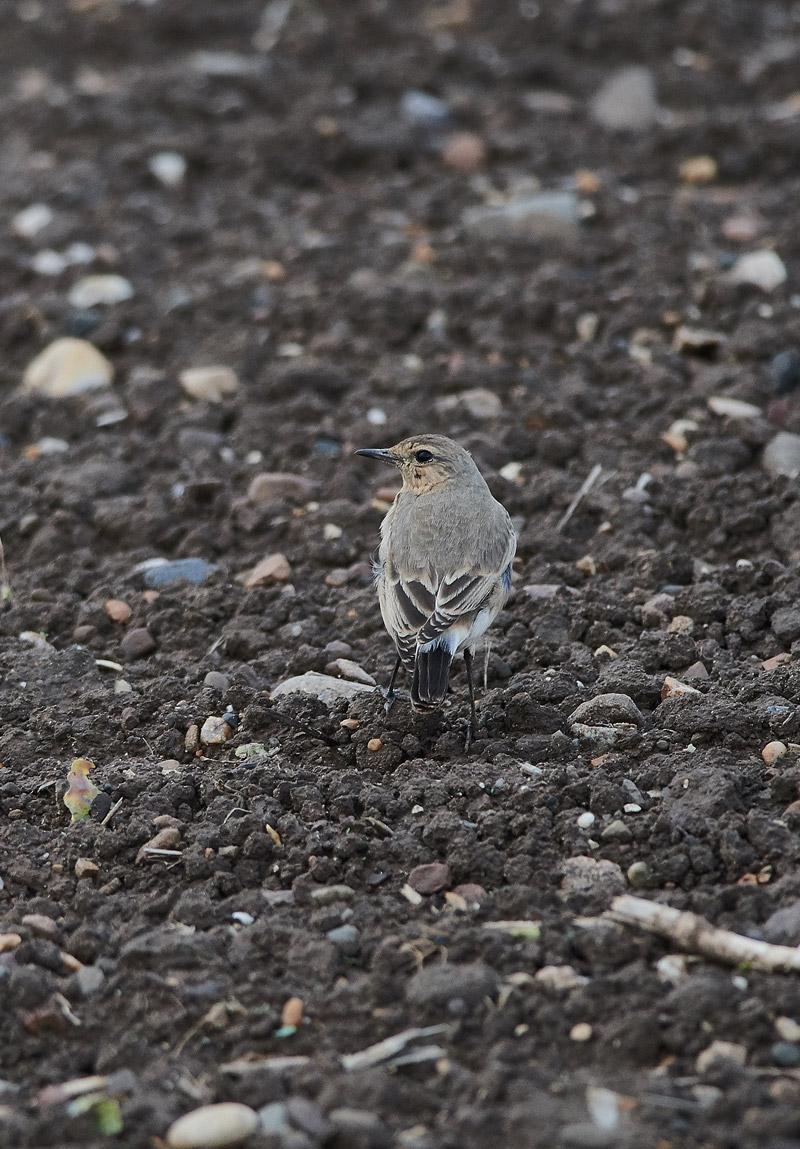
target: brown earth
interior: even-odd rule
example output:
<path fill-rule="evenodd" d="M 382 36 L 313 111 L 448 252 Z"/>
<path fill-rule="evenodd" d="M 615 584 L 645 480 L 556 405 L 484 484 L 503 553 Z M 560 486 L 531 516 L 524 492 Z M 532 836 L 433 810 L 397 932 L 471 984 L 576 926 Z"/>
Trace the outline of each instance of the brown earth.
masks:
<path fill-rule="evenodd" d="M 158 1146 L 174 1118 L 211 1100 L 275 1106 L 246 1145 L 263 1149 L 481 1149 L 485 1146 L 800 1146 L 800 1048 L 779 1018 L 800 1019 L 798 978 L 692 962 L 670 982 L 655 967 L 670 945 L 595 917 L 626 887 L 756 938 L 800 944 L 800 747 L 800 502 L 797 479 L 767 472 L 760 453 L 778 429 L 800 432 L 800 410 L 785 378 L 777 400 L 772 357 L 800 343 L 799 118 L 775 107 L 796 91 L 800 35 L 796 4 L 609 0 L 528 3 L 296 2 L 267 52 L 259 2 L 26 2 L 3 6 L 0 42 L 0 525 L 12 594 L 0 606 L 0 929 L 22 939 L 0 958 L 0 1140 L 19 1146 L 105 1146 L 96 1117 L 39 1094 L 43 1087 L 99 1073 L 121 1108 L 120 1146 Z M 393 665 L 368 573 L 390 476 L 352 453 L 421 430 L 449 433 L 467 446 L 521 528 L 515 596 L 492 632 L 478 742 L 465 752 L 463 670 L 443 714 L 415 722 L 404 699 L 386 716 L 377 693 L 334 706 L 295 697 L 278 705 L 328 742 L 276 718 L 268 696 L 281 681 L 346 656 L 383 682 Z M 58 335 L 86 336 L 113 362 L 119 419 L 108 422 L 108 394 L 56 401 L 17 392 L 25 365 Z M 477 236 L 461 213 L 536 176 L 547 191 L 575 189 L 582 219 L 547 238 Z M 646 130 L 614 135 L 591 121 L 588 101 L 617 66 L 651 68 L 662 110 Z M 581 702 L 603 693 L 627 694 L 641 712 L 611 747 L 576 737 L 567 719 Z M 415 1026 L 444 1026 L 406 1046 L 421 1059 L 349 1071 L 341 1058 Z M 747 247 L 777 249 L 789 280 L 769 294 L 725 276 Z M 198 587 L 179 581 L 150 594 L 136 565 L 150 558 L 200 558 L 218 568 Z M 240 387 L 218 404 L 188 399 L 177 380 L 186 366 L 229 365 Z M 82 310 L 68 304 L 69 287 L 90 271 L 128 277 L 131 300 Z M 100 793 L 89 817 L 72 825 L 62 799 L 72 758 L 89 757 Z M 31 269 L 34 251 L 92 244 L 96 262 L 49 278 Z M 414 125 L 398 111 L 404 93 L 418 89 L 447 102 L 448 123 Z M 288 558 L 291 578 L 247 590 L 235 577 L 276 552 Z M 13 234 L 10 220 L 31 203 L 49 204 L 54 220 L 32 240 Z M 190 727 L 229 712 L 234 737 L 198 753 Z M 160 185 L 147 160 L 169 150 L 188 161 L 181 187 Z M 677 324 L 718 331 L 726 340 L 696 353 L 673 344 Z M 681 161 L 711 154 L 719 172 L 709 184 L 680 184 Z M 734 420 L 708 410 L 713 394 L 748 400 L 766 414 Z M 589 1086 L 623 1095 L 618 1124 L 605 1129 Z M 480 136 L 459 147 L 478 172 L 447 165 L 441 151 L 455 130 Z M 745 1061 L 695 1062 L 714 1039 L 743 1045 Z M 261 472 L 293 472 L 307 482 L 288 485 L 246 498 Z M 294 1034 L 278 1036 L 285 1001 L 301 997 L 305 1016 Z M 603 472 L 561 532 L 557 524 L 594 465 Z M 693 420 L 682 455 L 661 439 L 676 418 Z M 746 212 L 761 232 L 743 245 L 724 222 Z M 688 680 L 700 693 L 661 702 L 664 676 Z M 400 891 L 418 864 L 446 863 L 411 879 L 428 892 L 416 906 Z M 526 938 L 486 926 L 509 918 L 541 922 Z M 534 976 L 544 966 L 572 966 L 571 989 Z M 175 855 L 139 854 L 163 830 Z M 772 739 L 790 746 L 770 767 L 759 752 Z M 108 617 L 109 598 L 131 607 L 127 624 Z M 305 1057 L 275 1070 L 258 1058 Z"/>

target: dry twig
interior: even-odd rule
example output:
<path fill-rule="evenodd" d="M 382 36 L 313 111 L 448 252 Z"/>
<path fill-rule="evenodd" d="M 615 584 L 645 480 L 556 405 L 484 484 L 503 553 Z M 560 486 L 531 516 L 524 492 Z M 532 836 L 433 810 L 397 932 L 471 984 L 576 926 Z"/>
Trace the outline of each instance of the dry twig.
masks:
<path fill-rule="evenodd" d="M 706 957 L 734 966 L 744 965 L 767 972 L 800 972 L 800 948 L 773 944 L 749 938 L 731 931 L 716 927 L 701 916 L 630 895 L 622 895 L 614 898 L 606 916 L 623 924 L 637 926 L 673 941 L 682 951 L 701 954 Z"/>
<path fill-rule="evenodd" d="M 575 495 L 566 511 L 556 526 L 556 530 L 559 534 L 568 523 L 582 500 L 592 489 L 596 484 L 602 472 L 602 465 L 596 464 L 592 469 L 587 477 Z"/>

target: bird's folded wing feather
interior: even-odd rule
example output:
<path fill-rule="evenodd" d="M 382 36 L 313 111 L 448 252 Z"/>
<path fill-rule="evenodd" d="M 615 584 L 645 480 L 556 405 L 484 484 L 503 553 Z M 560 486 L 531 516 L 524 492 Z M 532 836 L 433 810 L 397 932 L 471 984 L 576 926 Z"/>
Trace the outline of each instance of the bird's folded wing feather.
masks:
<path fill-rule="evenodd" d="M 496 588 L 499 580 L 513 559 L 516 547 L 516 540 L 512 532 L 501 561 L 496 568 L 488 571 L 474 567 L 464 568 L 440 577 L 433 571 L 418 572 L 413 578 L 396 570 L 384 571 L 384 585 L 383 589 L 384 613 L 389 629 L 396 638 L 414 635 L 417 643 L 424 644 L 433 640 L 462 618 L 477 611 Z"/>

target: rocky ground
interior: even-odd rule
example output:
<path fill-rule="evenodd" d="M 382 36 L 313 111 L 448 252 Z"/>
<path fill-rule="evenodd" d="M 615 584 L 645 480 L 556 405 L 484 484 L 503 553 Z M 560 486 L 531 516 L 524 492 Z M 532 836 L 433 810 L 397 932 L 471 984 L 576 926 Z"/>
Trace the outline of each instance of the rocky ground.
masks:
<path fill-rule="evenodd" d="M 705 961 L 603 915 L 622 891 L 692 912 L 753 939 L 800 944 L 800 312 L 798 10 L 792 3 L 630 0 L 391 2 L 22 0 L 3 11 L 0 44 L 0 531 L 6 559 L 0 619 L 0 1137 L 18 1146 L 246 1145 L 258 1149 L 477 1149 L 487 1146 L 800 1146 L 800 984 L 797 976 Z M 467 445 L 520 528 L 514 597 L 490 635 L 477 743 L 465 751 L 465 680 L 459 667 L 445 712 L 419 722 L 401 698 L 387 718 L 369 678 L 385 682 L 393 665 L 368 568 L 397 477 L 352 454 L 423 430 L 447 433 Z M 200 1106 L 236 1102 L 187 1129 L 171 1123 Z M 66 779 L 73 759 L 91 759 L 88 794 Z M 312 693 L 273 693 L 285 681 L 313 672 Z"/>

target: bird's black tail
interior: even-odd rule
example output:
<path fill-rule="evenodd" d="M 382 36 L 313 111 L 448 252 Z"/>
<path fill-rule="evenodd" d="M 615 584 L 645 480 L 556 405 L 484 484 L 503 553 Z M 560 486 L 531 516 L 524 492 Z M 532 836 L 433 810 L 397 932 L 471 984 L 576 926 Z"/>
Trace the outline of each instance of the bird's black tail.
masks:
<path fill-rule="evenodd" d="M 418 651 L 416 658 L 410 696 L 412 705 L 417 710 L 430 710 L 439 707 L 447 695 L 449 672 L 454 654 L 445 646 L 436 646 L 431 649 Z"/>

